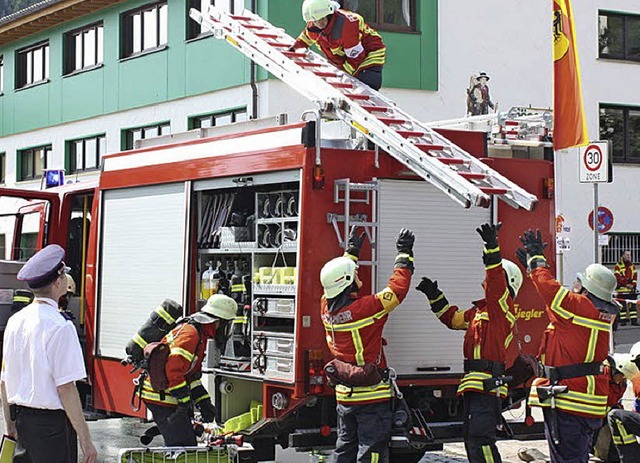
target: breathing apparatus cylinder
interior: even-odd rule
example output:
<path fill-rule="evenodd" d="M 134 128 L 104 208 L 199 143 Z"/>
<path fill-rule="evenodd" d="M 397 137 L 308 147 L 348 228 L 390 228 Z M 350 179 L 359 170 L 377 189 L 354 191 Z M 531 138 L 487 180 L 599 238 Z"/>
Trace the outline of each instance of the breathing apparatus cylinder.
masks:
<path fill-rule="evenodd" d="M 125 350 L 128 356 L 128 362 L 138 366 L 140 365 L 144 358 L 143 350 L 148 343 L 160 341 L 175 325 L 177 319 L 183 315 L 183 309 L 181 305 L 170 299 L 165 299 L 160 306 L 154 310 L 132 338 L 127 344 Z"/>

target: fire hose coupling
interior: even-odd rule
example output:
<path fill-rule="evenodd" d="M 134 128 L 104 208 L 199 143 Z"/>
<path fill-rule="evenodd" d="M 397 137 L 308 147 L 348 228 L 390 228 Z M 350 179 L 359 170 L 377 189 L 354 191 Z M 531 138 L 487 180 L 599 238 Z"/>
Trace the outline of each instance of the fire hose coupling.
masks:
<path fill-rule="evenodd" d="M 288 397 L 285 393 L 281 392 L 277 392 L 272 395 L 271 399 L 272 407 L 276 410 L 281 411 L 285 409 L 288 405 L 289 401 Z"/>

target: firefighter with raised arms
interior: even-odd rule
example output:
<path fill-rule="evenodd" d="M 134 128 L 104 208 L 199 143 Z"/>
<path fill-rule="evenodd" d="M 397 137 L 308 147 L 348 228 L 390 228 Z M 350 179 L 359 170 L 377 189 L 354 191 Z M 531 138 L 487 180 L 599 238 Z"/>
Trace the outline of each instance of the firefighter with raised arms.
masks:
<path fill-rule="evenodd" d="M 506 352 L 514 338 L 512 332 L 516 316 L 513 302 L 522 284 L 523 276 L 517 265 L 510 261 L 502 259 L 497 235 L 501 225 L 483 224 L 477 231 L 484 242 L 483 259 L 486 271 L 486 278 L 483 284 L 485 299 L 474 302 L 470 310 L 461 310 L 450 304 L 436 283 L 424 276 L 416 289 L 427 295 L 431 309 L 438 319 L 448 327 L 455 330 L 466 330 L 463 347 L 465 374 L 458 389 L 458 394 L 463 396 L 464 406 L 464 438 L 467 455 L 470 462 L 501 462 L 501 457 L 496 446 L 496 429 L 501 423 L 501 401 L 507 394 L 505 371 Z"/>
<path fill-rule="evenodd" d="M 529 230 L 520 238 L 524 247 L 517 250 L 517 257 L 528 272 L 529 276 L 546 305 L 546 310 L 550 323 L 545 331 L 538 356 L 544 367 L 545 377 L 535 379 L 532 385 L 529 398 L 529 405 L 543 407 L 546 435 L 550 450 L 551 462 L 588 462 L 594 433 L 599 429 L 606 414 L 610 385 L 610 378 L 603 368 L 603 363 L 607 358 L 613 318 L 611 314 L 615 309 L 612 299 L 617 283 L 612 271 L 599 264 L 591 264 L 578 277 L 571 291 L 565 288 L 553 277 L 543 253 L 547 243 L 543 243 L 540 231 Z"/>
<path fill-rule="evenodd" d="M 299 48 L 310 48 L 314 43 L 318 45 L 328 60 L 340 69 L 345 71 L 375 90 L 379 90 L 382 84 L 382 69 L 385 62 L 385 46 L 380 35 L 366 23 L 362 17 L 356 13 L 340 9 L 340 4 L 332 0 L 304 0 L 302 7 L 302 15 L 307 25 L 290 49 L 292 51 Z"/>
<path fill-rule="evenodd" d="M 338 420 L 338 439 L 336 445 L 336 463 L 358 462 L 371 463 L 387 461 L 392 424 L 392 412 L 390 406 L 392 390 L 388 375 L 384 374 L 387 367 L 383 349 L 383 329 L 391 313 L 404 299 L 409 290 L 413 268 L 413 252 L 414 234 L 405 228 L 401 230 L 396 240 L 397 254 L 392 275 L 387 286 L 377 294 L 359 296 L 358 291 L 362 286 L 357 271 L 357 263 L 365 234 L 359 236 L 354 228 L 350 235 L 345 254 L 326 263 L 321 271 L 320 277 L 324 292 L 321 302 L 321 315 L 329 348 L 336 361 L 347 366 L 348 370 L 356 376 L 363 370 L 373 374 L 355 385 L 348 374 L 335 384 Z"/>
<path fill-rule="evenodd" d="M 165 441 L 165 446 L 195 446 L 197 442 L 192 420 L 192 403 L 199 409 L 203 422 L 209 423 L 214 421 L 216 412 L 209 395 L 200 380 L 202 366 L 208 339 L 216 339 L 218 346 L 224 346 L 230 326 L 229 322 L 235 318 L 237 311 L 237 304 L 231 297 L 221 294 L 213 294 L 201 310 L 185 318 L 160 341 L 169 346 L 169 352 L 164 369 L 168 386 L 165 390 L 157 390 L 152 383 L 154 379 L 151 374 L 145 379 L 142 389 L 142 398 L 153 416 L 157 426 Z"/>

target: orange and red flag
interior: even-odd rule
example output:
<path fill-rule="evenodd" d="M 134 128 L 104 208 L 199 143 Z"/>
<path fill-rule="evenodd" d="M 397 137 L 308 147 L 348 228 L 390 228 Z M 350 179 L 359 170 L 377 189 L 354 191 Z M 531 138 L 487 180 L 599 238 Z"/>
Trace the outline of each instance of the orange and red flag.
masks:
<path fill-rule="evenodd" d="M 553 0 L 554 79 L 554 150 L 586 145 L 589 139 L 587 131 L 582 94 L 579 64 L 574 23 L 570 0 Z"/>

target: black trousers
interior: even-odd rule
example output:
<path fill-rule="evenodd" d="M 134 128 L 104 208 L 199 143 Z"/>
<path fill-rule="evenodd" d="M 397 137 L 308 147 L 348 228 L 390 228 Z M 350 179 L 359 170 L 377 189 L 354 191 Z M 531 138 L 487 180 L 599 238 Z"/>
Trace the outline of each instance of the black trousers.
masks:
<path fill-rule="evenodd" d="M 608 420 L 611 431 L 612 437 L 619 455 L 620 461 L 624 463 L 635 462 L 640 462 L 640 446 L 635 436 L 640 436 L 640 413 L 636 412 L 616 409 L 609 412 L 608 416 Z"/>
<path fill-rule="evenodd" d="M 371 88 L 375 90 L 380 90 L 382 83 L 382 66 L 375 66 L 368 68 L 364 69 L 354 76 L 359 80 L 367 85 Z"/>
<path fill-rule="evenodd" d="M 20 444 L 26 452 L 20 456 L 19 461 L 35 463 L 76 463 L 78 458 L 77 435 L 63 410 L 46 410 L 23 407 L 17 407 L 16 418 L 16 426 Z"/>
<path fill-rule="evenodd" d="M 543 412 L 545 424 L 545 433 L 549 447 L 550 453 L 550 459 L 552 463 L 583 463 L 589 461 L 589 454 L 594 435 L 598 430 L 602 423 L 602 419 L 598 418 L 588 418 L 572 414 L 556 409 L 558 429 L 560 444 L 556 446 L 553 442 L 550 432 L 552 416 L 551 412 L 548 408 L 544 408 Z"/>
<path fill-rule="evenodd" d="M 164 406 L 148 402 L 145 402 L 152 414 L 155 422 L 163 437 L 165 442 L 165 446 L 170 447 L 174 447 L 197 446 L 196 436 L 190 415 L 181 415 L 175 419 L 169 420 L 169 417 L 173 414 L 177 407 L 173 406 Z"/>
<path fill-rule="evenodd" d="M 386 402 L 358 405 L 349 405 L 337 404 L 338 424 L 338 438 L 335 451 L 336 463 L 385 463 L 389 460 L 388 444 L 391 436 L 392 418 L 390 402 Z"/>
<path fill-rule="evenodd" d="M 465 448 L 469 462 L 474 463 L 480 462 L 484 463 L 493 462 L 500 463 L 502 460 L 496 445 L 496 433 L 497 427 L 501 422 L 501 399 L 494 394 L 484 394 L 472 392 L 467 392 L 463 394 L 464 410 L 464 429 L 463 427 Z"/>

